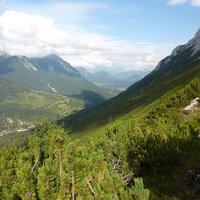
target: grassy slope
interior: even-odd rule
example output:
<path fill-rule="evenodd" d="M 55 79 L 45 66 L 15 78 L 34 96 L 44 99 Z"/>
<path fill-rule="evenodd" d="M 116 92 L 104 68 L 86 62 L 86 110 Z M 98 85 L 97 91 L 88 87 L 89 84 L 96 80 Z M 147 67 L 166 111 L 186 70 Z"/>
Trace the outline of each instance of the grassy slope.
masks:
<path fill-rule="evenodd" d="M 129 164 L 129 170 L 136 170 L 136 176 L 142 176 L 145 181 L 145 186 L 151 190 L 151 200 L 161 199 L 168 200 L 188 200 L 192 199 L 197 200 L 199 199 L 199 185 L 188 185 L 188 182 L 192 180 L 193 176 L 187 176 L 190 170 L 196 171 L 194 170 L 200 166 L 200 159 L 199 154 L 200 142 L 198 138 L 198 134 L 200 119 L 200 105 L 196 111 L 185 112 L 184 107 L 190 103 L 192 99 L 200 96 L 200 75 L 195 80 L 198 84 L 196 88 L 186 86 L 182 83 L 175 89 L 170 91 L 155 101 L 148 105 L 137 110 L 136 114 L 134 109 L 126 115 L 108 124 L 100 129 L 96 129 L 94 128 L 87 131 L 84 137 L 89 138 L 96 133 L 95 136 L 97 140 L 109 131 L 112 136 L 116 135 L 117 139 L 114 142 L 111 136 L 110 140 L 112 143 L 116 143 L 119 149 L 119 156 L 123 151 L 127 151 L 128 156 L 124 158 Z M 139 160 L 136 168 L 133 163 L 137 162 Z M 120 151 L 120 145 L 124 146 Z M 140 138 L 138 142 L 138 137 Z"/>
<path fill-rule="evenodd" d="M 200 76 L 197 76 L 187 87 L 183 84 L 177 89 L 172 90 L 165 94 L 160 98 L 145 107 L 140 107 L 140 111 L 138 110 L 136 115 L 134 110 L 128 114 L 117 120 L 112 122 L 100 130 L 91 131 L 93 132 L 78 140 L 78 144 L 85 145 L 89 148 L 93 147 L 95 151 L 103 151 L 105 159 L 112 160 L 121 158 L 121 163 L 119 170 L 122 174 L 126 174 L 133 172 L 135 177 L 139 176 L 143 177 L 146 188 L 150 189 L 151 195 L 151 200 L 191 200 L 199 200 L 199 185 L 188 185 L 188 183 L 193 177 L 188 175 L 189 170 L 194 170 L 200 166 L 199 150 L 200 144 L 197 128 L 199 128 L 200 116 L 200 110 L 193 112 L 185 112 L 184 107 L 190 103 L 190 101 L 200 95 Z"/>
<path fill-rule="evenodd" d="M 134 111 L 123 117 L 107 125 L 106 127 L 92 133 L 94 135 L 85 135 L 85 137 L 73 142 L 73 144 L 79 144 L 88 148 L 94 148 L 91 154 L 97 156 L 91 164 L 91 166 L 95 166 L 95 162 L 99 151 L 104 155 L 103 160 L 112 167 L 112 160 L 119 159 L 122 161 L 117 171 L 123 175 L 133 172 L 135 177 L 139 176 L 144 178 L 145 188 L 150 188 L 151 200 L 199 200 L 199 184 L 187 184 L 195 179 L 193 175 L 188 174 L 190 171 L 195 172 L 195 169 L 200 166 L 199 150 L 200 148 L 200 141 L 198 137 L 198 131 L 200 119 L 200 110 L 185 112 L 184 107 L 189 104 L 192 100 L 200 95 L 200 76 L 197 76 L 192 82 L 185 86 L 184 84 L 178 89 L 169 92 L 165 94 L 160 98 L 145 107 L 140 109 L 136 115 Z M 114 171 L 112 176 L 117 176 Z M 196 179 L 198 174 L 194 173 Z M 73 162 L 68 163 L 70 166 Z M 97 165 L 97 170 L 100 165 Z M 78 153 L 78 160 L 80 158 Z"/>
<path fill-rule="evenodd" d="M 200 106 L 194 111 L 185 111 L 184 107 L 190 104 L 191 100 L 197 97 L 200 97 L 200 75 L 195 79 L 199 86 L 193 90 L 193 87 L 189 87 L 182 84 L 179 88 L 169 92 L 139 112 L 141 116 L 146 118 L 149 122 L 150 127 L 145 130 L 152 129 L 150 134 L 157 134 L 161 136 L 158 136 L 165 139 L 162 141 L 157 140 L 156 143 L 160 143 L 162 147 L 158 148 L 155 147 L 154 157 L 155 160 L 151 161 L 153 167 L 148 168 L 148 164 L 141 170 L 140 175 L 144 178 L 146 185 L 151 191 L 151 199 L 181 200 L 199 199 L 199 185 L 192 183 L 198 175 L 197 173 L 191 174 L 188 172 L 193 171 L 200 166 L 200 159 L 199 154 L 200 142 L 198 138 L 200 118 Z M 162 149 L 167 149 L 162 158 L 158 156 Z M 175 120 L 179 121 L 178 127 L 175 127 Z M 128 119 L 128 115 L 123 121 Z M 160 164 L 156 164 L 157 161 Z M 156 125 L 151 125 L 152 123 Z"/>
<path fill-rule="evenodd" d="M 200 191 L 199 184 L 193 183 L 199 172 L 194 171 L 200 167 L 200 159 L 199 155 L 200 143 L 198 138 L 200 118 L 200 107 L 195 111 L 184 112 L 184 107 L 190 103 L 193 98 L 200 97 L 200 86 L 198 85 L 193 91 L 193 86 L 189 87 L 192 80 L 196 80 L 199 85 L 200 79 L 200 67 L 199 62 L 195 64 L 183 69 L 181 73 L 177 72 L 165 77 L 140 91 L 138 91 L 136 96 L 127 93 L 116 103 L 104 109 L 100 108 L 89 115 L 86 111 L 85 119 L 78 120 L 78 126 L 72 129 L 77 133 L 72 136 L 75 138 L 79 138 L 83 136 L 87 138 L 93 137 L 100 138 L 109 130 L 117 135 L 119 138 L 117 142 L 119 146 L 123 143 L 124 147 L 128 149 L 128 155 L 127 159 L 131 169 L 134 162 L 139 158 L 132 156 L 139 150 L 138 155 L 142 154 L 142 161 L 139 162 L 139 170 L 137 175 L 144 178 L 146 187 L 150 189 L 151 193 L 151 200 L 192 200 L 190 199 L 198 200 Z M 137 148 L 130 144 L 131 142 L 124 139 L 129 135 L 128 140 L 137 141 L 137 132 L 140 132 L 142 140 L 137 144 Z M 120 146 L 118 151 L 120 153 Z M 108 117 L 112 114 L 112 117 Z M 77 115 L 75 114 L 75 120 Z M 190 174 L 191 170 L 193 174 Z"/>
<path fill-rule="evenodd" d="M 192 112 L 185 113 L 183 109 L 194 98 L 200 96 L 200 88 L 199 65 L 196 65 L 191 68 L 187 68 L 181 73 L 173 74 L 163 79 L 160 84 L 154 84 L 142 91 L 145 93 L 139 92 L 137 98 L 131 98 L 133 103 L 138 102 L 138 107 L 130 106 L 133 104 L 121 105 L 130 108 L 128 113 L 117 117 L 117 120 L 111 119 L 109 125 L 98 130 L 100 124 L 98 120 L 97 126 L 91 121 L 93 127 L 85 131 L 90 134 L 84 136 L 93 141 L 96 145 L 109 152 L 109 155 L 116 154 L 121 157 L 123 165 L 121 171 L 129 172 L 133 171 L 136 176 L 142 176 L 145 182 L 145 186 L 149 188 L 151 192 L 151 199 L 154 200 L 188 200 L 192 199 L 197 200 L 199 199 L 198 193 L 199 189 L 198 185 L 188 186 L 187 182 L 193 177 L 188 177 L 188 172 L 200 166 L 199 151 L 200 145 L 199 140 L 197 135 L 200 121 L 200 114 L 199 110 Z M 196 77 L 195 84 L 189 84 L 189 86 L 184 86 Z M 152 99 L 147 97 L 153 94 Z"/>
<path fill-rule="evenodd" d="M 132 111 L 132 112 L 136 113 L 146 106 L 148 105 L 166 93 L 172 90 L 172 91 L 177 89 L 185 85 L 197 75 L 200 73 L 200 63 L 196 63 L 192 65 L 184 68 L 180 70 L 163 77 L 161 77 L 151 84 L 145 87 L 142 87 L 143 82 L 148 82 L 151 77 L 147 77 L 144 79 L 138 82 L 132 86 L 126 91 L 117 96 L 112 99 L 105 102 L 100 105 L 71 115 L 60 122 L 75 132 L 86 132 L 91 129 L 96 129 L 96 127 L 101 127 L 101 126 L 111 122 L 111 121 L 123 116 Z"/>
<path fill-rule="evenodd" d="M 109 147 L 111 152 L 116 148 L 118 153 L 125 151 L 126 156 L 122 156 L 123 162 L 127 164 L 129 169 L 134 171 L 136 176 L 138 175 L 143 177 L 145 181 L 145 185 L 151 190 L 151 199 L 179 200 L 199 199 L 199 185 L 188 186 L 187 181 L 187 176 L 188 172 L 200 166 L 199 151 L 200 146 L 198 136 L 197 136 L 200 120 L 200 114 L 199 110 L 194 112 L 184 113 L 183 108 L 194 98 L 200 95 L 200 85 L 196 88 L 184 86 L 197 76 L 196 83 L 200 82 L 199 74 L 200 70 L 199 64 L 197 62 L 195 65 L 183 69 L 181 73 L 177 72 L 169 75 L 140 90 L 132 91 L 135 88 L 130 88 L 128 92 L 121 94 L 115 102 L 112 99 L 113 105 L 102 109 L 98 110 L 90 115 L 85 116 L 79 120 L 78 128 L 85 127 L 85 132 L 90 133 L 86 138 L 90 137 L 92 133 L 98 144 L 98 139 L 102 140 L 102 134 L 106 135 L 111 134 L 110 143 L 115 146 Z M 102 127 L 106 122 L 110 122 L 108 127 Z M 83 126 L 86 121 L 88 121 L 85 126 Z M 96 130 L 101 126 L 101 130 Z M 97 117 L 96 113 L 100 114 Z"/>

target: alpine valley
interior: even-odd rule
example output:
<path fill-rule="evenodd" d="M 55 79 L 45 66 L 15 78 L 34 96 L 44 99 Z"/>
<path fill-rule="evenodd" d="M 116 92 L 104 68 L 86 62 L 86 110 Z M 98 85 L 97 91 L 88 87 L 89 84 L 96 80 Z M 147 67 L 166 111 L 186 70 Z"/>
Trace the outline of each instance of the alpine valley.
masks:
<path fill-rule="evenodd" d="M 83 77 L 84 77 L 91 82 L 102 87 L 112 89 L 116 91 L 116 92 L 120 91 L 119 92 L 126 90 L 128 87 L 129 86 L 143 78 L 143 77 L 149 73 L 149 70 L 131 70 L 125 71 L 112 75 L 111 74 L 111 73 L 105 71 L 91 72 L 82 67 L 77 67 L 77 69 Z"/>
<path fill-rule="evenodd" d="M 111 90 L 101 88 L 93 84 L 81 76 L 77 70 L 68 63 L 56 55 L 50 55 L 38 58 L 28 58 L 24 56 L 12 56 L 4 52 L 0 52 L 0 87 L 1 91 L 0 96 L 0 113 L 2 113 L 0 117 L 0 129 L 1 135 L 4 135 L 14 131 L 18 131 L 20 132 L 33 127 L 36 124 L 42 120 L 55 120 L 68 115 L 82 109 L 99 103 L 108 98 L 112 97 L 115 93 Z"/>
<path fill-rule="evenodd" d="M 90 199 L 107 200 L 115 199 L 126 200 L 200 200 L 200 158 L 199 154 L 200 146 L 200 29 L 189 42 L 174 49 L 171 54 L 159 62 L 153 71 L 118 95 L 106 100 L 107 98 L 113 96 L 107 90 L 100 88 L 89 82 L 74 68 L 60 58 L 55 55 L 51 55 L 41 58 L 29 58 L 2 54 L 0 64 L 1 72 L 1 109 L 5 109 L 4 113 L 12 112 L 4 117 L 11 125 L 14 118 L 14 114 L 25 110 L 34 114 L 34 109 L 41 111 L 41 116 L 48 111 L 53 120 L 55 112 L 67 116 L 55 121 L 55 123 L 45 122 L 37 126 L 24 136 L 17 132 L 13 138 L 11 133 L 0 138 L 8 145 L 3 145 L 0 152 L 0 199 L 82 199 L 86 200 Z M 93 106 L 69 115 L 76 110 L 86 107 L 86 103 Z M 20 123 L 25 123 L 25 119 L 20 119 Z"/>

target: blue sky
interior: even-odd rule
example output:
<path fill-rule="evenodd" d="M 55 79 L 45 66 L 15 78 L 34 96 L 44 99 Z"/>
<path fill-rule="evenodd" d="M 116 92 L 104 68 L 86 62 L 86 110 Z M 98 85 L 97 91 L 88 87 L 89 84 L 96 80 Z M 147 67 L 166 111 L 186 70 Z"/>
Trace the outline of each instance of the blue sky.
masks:
<path fill-rule="evenodd" d="M 153 69 L 159 60 L 168 55 L 177 44 L 182 44 L 191 39 L 200 26 L 200 0 L 118 0 L 72 1 L 62 0 L 40 1 L 36 0 L 32 1 L 5 0 L 1 0 L 0 7 L 0 43 L 0 49 L 8 52 L 12 54 L 23 54 L 29 56 L 36 56 L 51 53 L 55 53 L 61 56 L 75 66 L 82 66 L 92 70 L 99 68 L 111 70 L 145 69 L 146 68 Z"/>

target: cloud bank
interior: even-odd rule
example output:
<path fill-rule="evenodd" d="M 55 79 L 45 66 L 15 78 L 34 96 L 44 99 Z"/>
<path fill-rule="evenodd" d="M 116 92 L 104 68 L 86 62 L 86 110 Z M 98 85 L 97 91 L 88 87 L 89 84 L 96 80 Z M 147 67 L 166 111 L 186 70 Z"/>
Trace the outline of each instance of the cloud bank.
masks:
<path fill-rule="evenodd" d="M 200 0 L 168 0 L 167 3 L 169 5 L 176 6 L 174 5 L 189 3 L 191 6 L 200 7 Z"/>
<path fill-rule="evenodd" d="M 88 69 L 94 69 L 98 67 L 111 69 L 115 68 L 122 69 L 135 69 L 154 68 L 157 63 L 164 55 L 160 49 L 168 49 L 172 47 L 169 44 L 159 45 L 148 43 L 135 43 L 101 34 L 92 33 L 76 28 L 71 27 L 65 28 L 57 28 L 54 19 L 37 15 L 32 15 L 12 10 L 6 10 L 0 17 L 0 49 L 14 55 L 25 55 L 30 57 L 35 56 L 43 56 L 52 53 L 58 54 L 73 65 L 86 67 Z"/>

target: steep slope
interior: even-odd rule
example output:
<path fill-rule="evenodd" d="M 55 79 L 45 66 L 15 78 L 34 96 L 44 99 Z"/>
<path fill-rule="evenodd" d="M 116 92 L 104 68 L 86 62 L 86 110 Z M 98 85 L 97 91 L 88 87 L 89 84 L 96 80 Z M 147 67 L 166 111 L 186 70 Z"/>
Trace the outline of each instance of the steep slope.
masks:
<path fill-rule="evenodd" d="M 192 110 L 185 112 L 187 107 L 200 95 L 200 76 L 198 76 L 186 85 L 173 91 L 170 91 L 152 103 L 148 105 L 136 115 L 118 120 L 99 130 L 94 134 L 76 140 L 72 139 L 65 130 L 52 124 L 44 124 L 35 130 L 35 134 L 30 137 L 23 147 L 12 145 L 12 149 L 6 146 L 0 150 L 0 176 L 2 181 L 0 183 L 0 198 L 3 199 L 23 198 L 25 196 L 33 196 L 39 199 L 54 199 L 58 197 L 62 197 L 62 199 L 72 199 L 75 193 L 77 198 L 84 199 L 113 199 L 113 197 L 118 200 L 130 199 L 159 200 L 199 200 L 199 173 L 200 159 L 199 154 L 200 142 L 199 140 L 200 102 L 196 103 Z M 77 186 L 74 193 L 73 185 Z M 6 181 L 11 184 L 5 184 Z"/>
<path fill-rule="evenodd" d="M 115 97 L 107 101 L 96 107 L 79 112 L 71 116 L 64 119 L 61 123 L 68 127 L 71 126 L 72 129 L 86 128 L 98 125 L 107 123 L 111 120 L 118 118 L 119 116 L 127 113 L 136 108 L 138 109 L 152 102 L 166 93 L 166 92 L 181 86 L 189 82 L 193 78 L 200 73 L 200 31 L 198 31 L 193 39 L 186 44 L 175 48 L 171 55 L 160 61 L 156 68 L 149 74 L 141 80 L 129 87 L 126 91 Z M 72 126 L 76 123 L 76 127 Z M 93 124 L 92 119 L 95 119 Z"/>
<path fill-rule="evenodd" d="M 73 199 L 75 195 L 79 199 L 117 199 L 172 200 L 199 200 L 200 184 L 199 174 L 200 172 L 200 159 L 199 155 L 200 143 L 200 129 L 199 125 L 200 121 L 200 79 L 199 62 L 190 61 L 187 65 L 176 66 L 165 74 L 161 69 L 163 65 L 158 67 L 148 76 L 141 81 L 129 88 L 131 93 L 134 86 L 137 91 L 126 107 L 123 103 L 124 109 L 131 105 L 130 112 L 117 120 L 111 120 L 107 126 L 100 129 L 93 130 L 87 135 L 78 139 L 72 139 L 65 130 L 52 124 L 46 123 L 36 129 L 35 134 L 30 137 L 23 147 L 13 145 L 11 149 L 7 146 L 3 147 L 0 152 L 0 197 L 2 199 L 12 199 L 16 198 L 21 199 L 25 197 L 33 197 L 39 199 L 54 199 L 58 197 L 62 199 Z M 87 113 L 86 119 L 80 117 L 83 126 L 87 119 L 90 123 L 100 119 L 95 114 L 91 120 Z M 157 78 L 148 80 L 153 74 L 160 70 Z M 132 97 L 130 93 L 123 92 L 123 97 Z M 135 109 L 136 105 L 132 105 L 131 101 L 138 102 L 139 108 Z M 101 116 L 105 113 L 103 109 L 103 114 L 98 111 L 97 113 Z M 117 106 L 123 106 L 117 100 Z M 154 96 L 146 100 L 150 95 Z M 110 108 L 115 108 L 115 104 Z M 109 110 L 113 112 L 118 110 Z M 120 100 L 124 102 L 123 98 Z"/>

